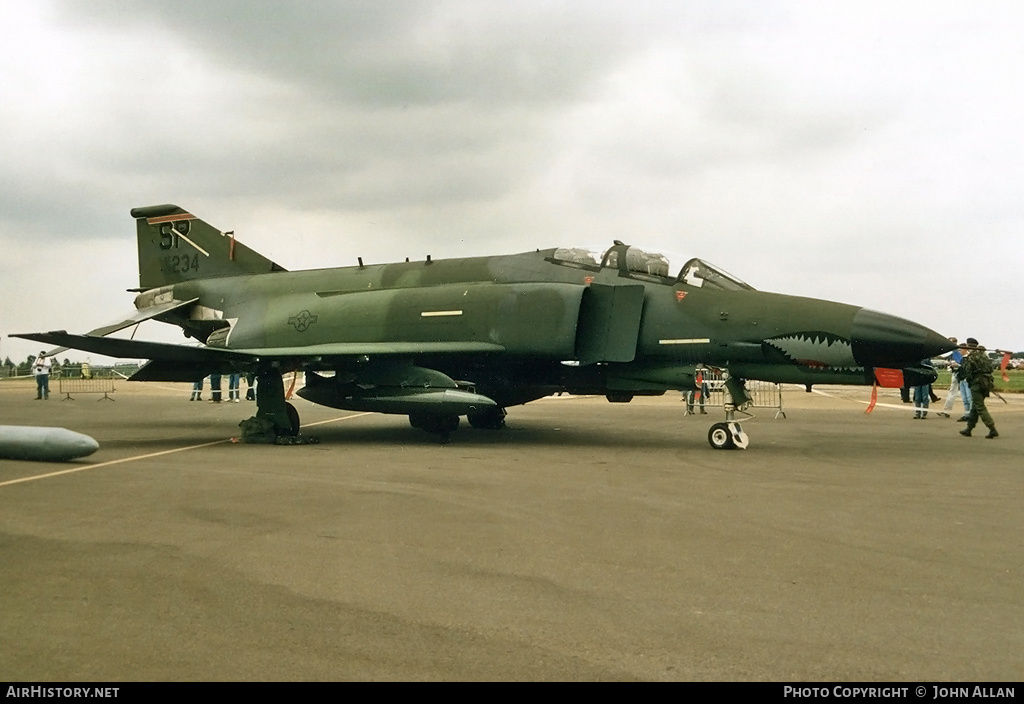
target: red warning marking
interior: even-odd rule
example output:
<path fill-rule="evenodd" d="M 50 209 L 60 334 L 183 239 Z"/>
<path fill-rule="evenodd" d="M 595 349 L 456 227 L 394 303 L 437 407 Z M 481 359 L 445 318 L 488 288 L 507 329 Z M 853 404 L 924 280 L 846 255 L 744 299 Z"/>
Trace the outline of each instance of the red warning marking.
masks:
<path fill-rule="evenodd" d="M 884 388 L 901 388 L 904 384 L 903 373 L 901 369 L 879 368 L 874 369 L 875 378 L 880 386 Z"/>

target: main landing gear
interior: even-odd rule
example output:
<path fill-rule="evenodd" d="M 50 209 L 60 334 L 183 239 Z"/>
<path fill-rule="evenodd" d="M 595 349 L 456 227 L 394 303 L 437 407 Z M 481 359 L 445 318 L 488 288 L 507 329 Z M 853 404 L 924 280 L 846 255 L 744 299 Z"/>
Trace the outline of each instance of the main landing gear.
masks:
<path fill-rule="evenodd" d="M 409 421 L 411 426 L 439 436 L 443 443 L 449 442 L 450 433 L 458 429 L 460 422 L 460 417 L 456 415 L 409 414 Z"/>
<path fill-rule="evenodd" d="M 497 406 L 469 413 L 467 418 L 471 426 L 476 429 L 497 430 L 505 427 L 506 410 L 503 407 Z"/>
<path fill-rule="evenodd" d="M 444 443 L 448 443 L 450 434 L 459 428 L 460 422 L 460 415 L 410 414 L 409 421 L 411 426 L 439 436 Z M 506 410 L 502 407 L 490 407 L 485 409 L 468 413 L 467 418 L 471 426 L 476 429 L 497 430 L 505 427 Z"/>
<path fill-rule="evenodd" d="M 293 405 L 286 401 L 282 376 L 279 369 L 271 369 L 258 374 L 257 397 L 257 411 L 254 417 L 244 420 L 239 424 L 242 429 L 242 441 L 249 443 L 289 445 L 298 444 L 312 444 L 319 441 L 314 437 L 301 435 L 299 414 Z"/>

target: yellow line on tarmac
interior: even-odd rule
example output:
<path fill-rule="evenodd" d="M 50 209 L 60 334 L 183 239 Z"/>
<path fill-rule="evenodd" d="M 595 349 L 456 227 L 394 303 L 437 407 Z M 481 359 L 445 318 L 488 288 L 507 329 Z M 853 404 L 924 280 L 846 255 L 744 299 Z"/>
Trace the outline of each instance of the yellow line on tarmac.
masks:
<path fill-rule="evenodd" d="M 919 407 L 912 403 L 908 404 L 904 403 L 896 404 L 884 402 L 876 402 L 873 408 L 879 408 L 903 411 L 928 411 L 934 414 L 942 411 L 942 408 L 936 405 L 930 407 Z M 870 405 L 870 399 L 866 400 L 860 399 L 842 397 L 823 391 L 816 389 L 812 389 L 812 393 L 836 400 L 845 401 L 866 406 Z"/>
<path fill-rule="evenodd" d="M 147 459 L 231 442 L 231 438 L 225 439 L 129 457 L 93 464 L 88 464 L 67 469 L 0 482 L 0 487 L 49 478 L 83 471 L 96 469 L 129 462 Z M 303 427 L 312 427 L 329 423 L 361 417 L 372 414 L 368 412 L 364 412 L 316 422 L 304 425 Z"/>
<path fill-rule="evenodd" d="M 304 428 L 309 427 L 313 427 L 338 421 L 351 419 L 374 414 L 371 412 L 362 412 L 354 414 L 330 419 L 301 425 Z"/>
<path fill-rule="evenodd" d="M 863 399 L 840 396 L 817 389 L 812 389 L 812 393 L 831 399 L 867 406 L 870 404 L 870 399 L 865 400 Z M 876 402 L 875 408 L 885 408 L 901 410 L 914 410 L 914 405 L 896 404 L 892 404 L 884 402 Z M 870 387 L 865 388 L 870 389 Z"/>

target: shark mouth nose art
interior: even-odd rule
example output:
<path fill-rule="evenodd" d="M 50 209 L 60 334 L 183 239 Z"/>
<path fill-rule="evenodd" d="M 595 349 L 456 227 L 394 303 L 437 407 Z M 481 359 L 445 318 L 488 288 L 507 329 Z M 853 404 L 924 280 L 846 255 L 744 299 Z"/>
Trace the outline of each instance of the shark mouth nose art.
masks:
<path fill-rule="evenodd" d="M 855 359 L 850 341 L 830 333 L 808 331 L 794 333 L 765 340 L 764 344 L 782 355 L 791 362 L 799 365 L 817 369 L 832 369 L 850 371 L 858 371 L 862 369 Z"/>

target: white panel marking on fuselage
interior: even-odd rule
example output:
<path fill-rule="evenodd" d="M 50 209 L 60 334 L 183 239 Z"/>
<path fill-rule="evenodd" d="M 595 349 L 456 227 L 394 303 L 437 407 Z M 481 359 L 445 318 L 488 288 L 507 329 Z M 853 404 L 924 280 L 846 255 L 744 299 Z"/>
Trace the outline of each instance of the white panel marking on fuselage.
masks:
<path fill-rule="evenodd" d="M 446 311 L 424 311 L 420 313 L 421 317 L 451 317 L 464 315 L 462 310 L 448 310 Z"/>
<path fill-rule="evenodd" d="M 686 339 L 659 339 L 659 345 L 670 345 L 693 344 L 710 344 L 710 338 L 688 338 Z"/>

